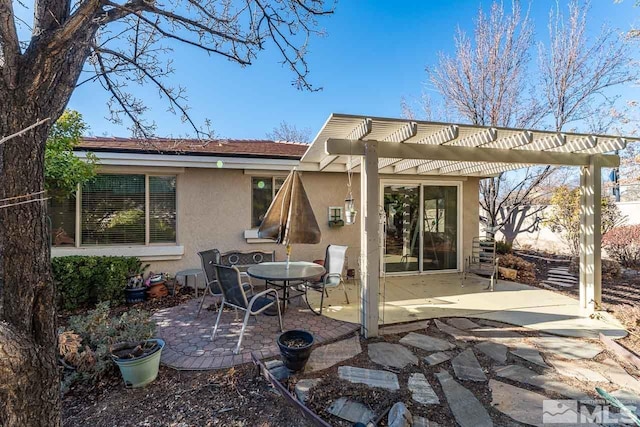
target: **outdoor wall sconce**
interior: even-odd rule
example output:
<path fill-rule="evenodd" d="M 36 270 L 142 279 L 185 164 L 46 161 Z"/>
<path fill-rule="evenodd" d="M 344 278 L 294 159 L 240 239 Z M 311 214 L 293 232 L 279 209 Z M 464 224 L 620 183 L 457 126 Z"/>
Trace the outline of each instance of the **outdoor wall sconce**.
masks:
<path fill-rule="evenodd" d="M 329 207 L 328 210 L 329 222 L 328 220 L 329 227 L 333 228 L 338 227 L 344 226 L 345 224 L 342 213 L 344 208 L 340 207 Z"/>
<path fill-rule="evenodd" d="M 355 202 L 352 196 L 350 191 L 345 200 L 345 225 L 351 225 L 355 224 L 357 212 L 355 208 Z"/>

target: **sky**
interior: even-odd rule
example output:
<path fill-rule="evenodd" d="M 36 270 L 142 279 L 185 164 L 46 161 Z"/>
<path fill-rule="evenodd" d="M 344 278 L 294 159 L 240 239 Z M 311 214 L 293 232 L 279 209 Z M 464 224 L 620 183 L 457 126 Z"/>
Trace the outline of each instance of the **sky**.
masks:
<path fill-rule="evenodd" d="M 220 57 L 208 56 L 195 48 L 180 46 L 171 54 L 176 72 L 168 80 L 170 84 L 187 87 L 191 115 L 199 125 L 209 118 L 217 135 L 226 138 L 262 138 L 282 121 L 310 130 L 314 136 L 332 112 L 376 116 L 401 117 L 401 98 L 418 99 L 424 89 L 429 90 L 425 67 L 436 63 L 438 52 L 452 53 L 456 27 L 471 33 L 478 7 L 489 8 L 490 0 L 374 0 L 339 0 L 333 15 L 320 20 L 327 36 L 311 40 L 307 58 L 311 69 L 310 82 L 323 88 L 320 92 L 299 91 L 292 86 L 293 74 L 279 63 L 278 53 L 272 48 L 262 51 L 251 66 L 243 68 Z M 90 134 L 102 136 L 130 136 L 127 124 L 117 125 L 106 120 L 108 95 L 99 84 L 88 84 L 77 88 L 67 106 L 82 113 L 90 128 Z M 588 30 L 595 33 L 606 23 L 623 31 L 640 24 L 640 8 L 634 8 L 632 0 L 616 4 L 614 0 L 592 0 Z M 184 136 L 192 133 L 191 129 L 177 117 L 167 112 L 167 104 L 153 87 L 148 86 L 134 93 L 144 98 L 150 109 L 146 116 L 157 123 L 157 136 Z M 530 0 L 530 13 L 535 25 L 537 39 L 544 41 L 549 10 L 557 5 L 555 0 Z M 640 98 L 640 89 L 625 87 L 625 95 Z M 560 6 L 566 8 L 566 1 L 559 0 Z"/>

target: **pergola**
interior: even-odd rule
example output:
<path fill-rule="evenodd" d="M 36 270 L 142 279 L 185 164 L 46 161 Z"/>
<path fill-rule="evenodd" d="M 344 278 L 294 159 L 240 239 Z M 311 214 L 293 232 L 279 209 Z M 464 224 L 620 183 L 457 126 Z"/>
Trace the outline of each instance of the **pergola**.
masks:
<path fill-rule="evenodd" d="M 362 325 L 363 333 L 367 338 L 378 334 L 378 316 L 380 267 L 379 195 L 381 174 L 425 176 L 463 176 L 490 177 L 506 171 L 537 165 L 580 166 L 581 206 L 580 276 L 579 303 L 586 316 L 591 313 L 601 304 L 601 203 L 601 167 L 619 167 L 619 156 L 606 153 L 625 148 L 627 142 L 640 139 L 605 135 L 595 135 L 493 127 L 338 114 L 332 113 L 301 160 L 300 170 L 335 172 L 359 171 L 361 180 L 360 222 L 361 232 L 360 262 Z"/>

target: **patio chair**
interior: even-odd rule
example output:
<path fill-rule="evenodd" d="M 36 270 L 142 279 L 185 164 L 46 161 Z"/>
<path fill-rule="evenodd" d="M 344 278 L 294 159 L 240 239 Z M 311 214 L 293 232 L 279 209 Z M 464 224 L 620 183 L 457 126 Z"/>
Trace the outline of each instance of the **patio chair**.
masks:
<path fill-rule="evenodd" d="M 212 336 L 212 341 L 214 341 L 225 304 L 226 305 L 245 312 L 242 328 L 234 354 L 238 354 L 246 327 L 250 316 L 256 316 L 273 306 L 275 304 L 277 311 L 280 329 L 282 333 L 283 327 L 278 294 L 275 289 L 267 289 L 261 292 L 254 294 L 247 294 L 240 278 L 240 271 L 234 266 L 225 266 L 218 264 L 213 264 L 214 268 L 216 272 L 217 282 L 223 295 L 221 304 L 213 331 Z M 268 298 L 269 294 L 273 298 Z"/>
<path fill-rule="evenodd" d="M 221 263 L 221 253 L 217 248 L 204 251 L 198 252 L 205 278 L 205 288 L 203 294 L 196 317 L 199 317 L 202 308 L 207 294 L 216 297 L 221 298 L 223 295 L 217 281 L 214 265 Z M 252 284 L 249 282 L 244 282 L 243 284 L 245 291 L 253 290 Z"/>
<path fill-rule="evenodd" d="M 467 273 L 472 273 L 482 277 L 490 278 L 490 285 L 485 289 L 492 291 L 494 290 L 494 284 L 497 283 L 498 275 L 498 258 L 496 255 L 496 241 L 492 239 L 478 237 L 474 237 L 472 243 L 472 254 L 465 260 L 465 264 L 462 273 L 461 285 L 463 288 Z"/>
<path fill-rule="evenodd" d="M 220 255 L 220 260 L 219 264 L 227 266 L 234 266 L 238 267 L 242 277 L 253 287 L 252 279 L 245 271 L 249 266 L 266 262 L 275 262 L 275 251 L 268 252 L 266 251 L 252 251 L 244 252 L 236 250 L 231 250 Z"/>
<path fill-rule="evenodd" d="M 307 282 L 303 284 L 305 291 L 305 299 L 311 311 L 318 315 L 322 314 L 323 305 L 325 294 L 328 298 L 328 288 L 334 288 L 341 285 L 343 289 L 347 304 L 349 304 L 348 296 L 343 278 L 343 271 L 345 262 L 347 246 L 329 245 L 326 250 L 324 265 L 326 272 L 318 281 L 312 282 Z M 314 310 L 308 300 L 308 291 L 309 289 L 321 292 L 321 299 L 319 311 Z"/>

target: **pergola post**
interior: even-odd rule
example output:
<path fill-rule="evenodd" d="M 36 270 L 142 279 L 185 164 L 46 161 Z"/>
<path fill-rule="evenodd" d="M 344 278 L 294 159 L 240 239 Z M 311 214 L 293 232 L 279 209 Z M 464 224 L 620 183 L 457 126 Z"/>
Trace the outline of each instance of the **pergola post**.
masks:
<path fill-rule="evenodd" d="M 361 209 L 362 213 L 360 219 L 361 235 L 361 273 L 361 331 L 365 338 L 378 336 L 379 306 L 380 251 L 379 214 L 378 210 L 379 202 L 379 181 L 377 144 L 373 142 L 365 142 L 365 148 L 361 166 Z"/>
<path fill-rule="evenodd" d="M 593 313 L 601 304 L 601 163 L 599 155 L 592 155 L 588 166 L 581 167 L 580 174 L 581 198 L 580 223 L 580 252 L 579 297 L 580 307 L 587 314 Z"/>

